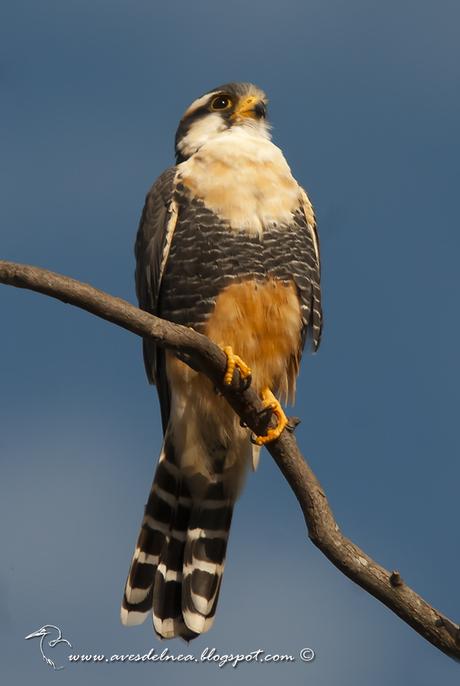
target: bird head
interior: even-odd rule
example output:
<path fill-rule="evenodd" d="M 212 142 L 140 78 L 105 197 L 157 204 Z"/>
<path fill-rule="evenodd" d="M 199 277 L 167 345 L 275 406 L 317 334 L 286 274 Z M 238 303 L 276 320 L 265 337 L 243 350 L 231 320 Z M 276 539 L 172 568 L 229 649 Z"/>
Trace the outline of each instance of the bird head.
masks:
<path fill-rule="evenodd" d="M 50 641 L 49 645 L 55 644 L 61 637 L 61 630 L 57 626 L 53 625 L 44 625 L 39 629 L 33 632 L 25 637 L 26 640 L 33 638 L 45 637 L 53 633 L 53 632 L 57 634 L 57 639 Z"/>
<path fill-rule="evenodd" d="M 181 119 L 176 134 L 175 142 L 176 158 L 178 163 L 184 161 L 198 150 L 206 142 L 221 133 L 234 127 L 243 127 L 251 129 L 254 134 L 269 138 L 269 126 L 266 120 L 267 106 L 267 99 L 265 93 L 256 86 L 250 83 L 229 83 L 211 90 L 194 101 L 188 108 Z"/>
<path fill-rule="evenodd" d="M 39 629 L 26 636 L 25 639 L 26 640 L 33 638 L 37 638 L 45 636 L 49 634 L 50 633 L 50 629 L 55 628 L 50 625 L 44 625 Z"/>

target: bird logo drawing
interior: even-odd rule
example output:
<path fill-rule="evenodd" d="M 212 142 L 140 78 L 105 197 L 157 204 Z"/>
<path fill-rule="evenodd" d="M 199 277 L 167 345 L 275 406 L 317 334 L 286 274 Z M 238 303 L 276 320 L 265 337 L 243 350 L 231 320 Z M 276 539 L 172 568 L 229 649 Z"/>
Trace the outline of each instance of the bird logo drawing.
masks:
<path fill-rule="evenodd" d="M 72 647 L 71 643 L 66 639 L 62 637 L 62 632 L 60 628 L 54 625 L 46 624 L 36 631 L 31 633 L 25 637 L 25 641 L 34 638 L 40 638 L 39 646 L 43 661 L 54 670 L 58 671 L 64 668 L 63 666 L 57 667 L 53 659 L 51 659 L 46 653 L 48 652 L 47 647 L 54 648 L 59 644 L 65 644 L 69 647 Z M 55 637 L 50 640 L 44 640 L 54 635 Z"/>

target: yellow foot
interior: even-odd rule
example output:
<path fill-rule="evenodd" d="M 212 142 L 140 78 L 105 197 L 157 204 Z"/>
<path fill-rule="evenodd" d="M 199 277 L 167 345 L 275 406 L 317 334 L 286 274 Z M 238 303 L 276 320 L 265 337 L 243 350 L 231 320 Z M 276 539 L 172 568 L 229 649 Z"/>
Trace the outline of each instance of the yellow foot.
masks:
<path fill-rule="evenodd" d="M 224 385 L 231 385 L 233 378 L 234 373 L 236 366 L 239 370 L 241 379 L 250 379 L 251 375 L 251 370 L 241 358 L 233 353 L 232 347 L 227 346 L 222 349 L 227 357 L 227 367 L 226 372 L 224 378 Z"/>
<path fill-rule="evenodd" d="M 257 436 L 253 441 L 258 445 L 263 445 L 278 438 L 288 423 L 288 420 L 279 402 L 268 387 L 262 391 L 262 398 L 265 408 L 271 409 L 276 416 L 278 421 L 277 427 L 268 428 L 266 435 L 262 436 Z"/>

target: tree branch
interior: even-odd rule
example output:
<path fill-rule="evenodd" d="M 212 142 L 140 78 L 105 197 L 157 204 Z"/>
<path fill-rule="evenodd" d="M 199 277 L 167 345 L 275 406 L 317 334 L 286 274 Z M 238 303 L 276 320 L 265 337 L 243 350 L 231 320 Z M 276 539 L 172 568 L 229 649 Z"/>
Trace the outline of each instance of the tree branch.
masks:
<path fill-rule="evenodd" d="M 356 545 L 341 533 L 319 482 L 301 454 L 292 432 L 284 431 L 280 438 L 266 446 L 292 489 L 303 511 L 310 539 L 340 571 L 383 603 L 427 640 L 449 656 L 460 659 L 460 627 L 437 611 L 404 583 L 397 571 L 389 572 L 374 561 Z M 226 355 L 206 337 L 188 328 L 170 323 L 147 313 L 121 299 L 113 297 L 84 283 L 38 268 L 0 260 L 0 283 L 36 291 L 76 306 L 145 338 L 149 338 L 159 346 L 172 350 L 195 369 L 207 375 L 247 426 L 255 433 L 265 433 L 266 421 L 261 416 L 262 403 L 252 388 L 245 389 L 236 374 L 231 388 L 223 385 L 223 378 L 226 367 Z"/>

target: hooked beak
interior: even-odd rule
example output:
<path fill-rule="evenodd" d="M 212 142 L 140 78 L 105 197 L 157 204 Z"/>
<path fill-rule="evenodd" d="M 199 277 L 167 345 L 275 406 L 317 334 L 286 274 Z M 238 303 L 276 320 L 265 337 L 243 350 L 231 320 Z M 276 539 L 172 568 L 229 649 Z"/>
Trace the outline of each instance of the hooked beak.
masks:
<path fill-rule="evenodd" d="M 251 96 L 242 100 L 234 111 L 232 118 L 237 120 L 246 118 L 258 120 L 266 117 L 266 108 L 265 103 L 255 96 Z"/>

